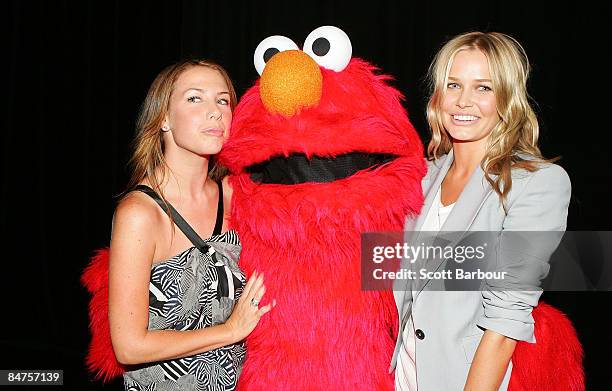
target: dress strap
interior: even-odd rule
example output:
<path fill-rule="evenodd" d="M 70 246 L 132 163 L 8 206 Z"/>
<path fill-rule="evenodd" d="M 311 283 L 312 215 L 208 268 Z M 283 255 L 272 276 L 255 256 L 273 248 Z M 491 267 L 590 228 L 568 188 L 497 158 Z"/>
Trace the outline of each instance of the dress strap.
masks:
<path fill-rule="evenodd" d="M 165 202 L 153 189 L 146 185 L 137 185 L 133 190 L 142 192 L 146 194 L 156 201 L 159 206 L 170 216 L 171 216 L 176 226 L 181 230 L 194 246 L 198 248 L 201 252 L 207 251 L 209 246 L 206 243 L 178 212 L 171 204 Z M 221 234 L 221 226 L 217 228 L 219 224 L 219 209 L 217 212 L 217 220 L 213 231 L 213 235 Z M 218 209 L 220 204 L 222 210 L 222 192 L 220 184 L 218 182 L 219 188 L 219 198 L 221 199 L 218 203 Z M 221 225 L 222 225 L 223 212 L 221 210 Z"/>
<path fill-rule="evenodd" d="M 223 223 L 224 215 L 223 191 L 223 189 L 221 181 L 216 181 L 218 188 L 218 200 L 216 220 L 215 226 L 213 230 L 213 235 L 220 235 L 221 233 Z"/>

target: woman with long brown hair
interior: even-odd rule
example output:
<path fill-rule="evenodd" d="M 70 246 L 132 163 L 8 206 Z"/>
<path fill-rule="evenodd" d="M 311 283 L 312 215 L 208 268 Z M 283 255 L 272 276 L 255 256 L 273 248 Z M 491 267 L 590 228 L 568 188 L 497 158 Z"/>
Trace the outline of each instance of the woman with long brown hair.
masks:
<path fill-rule="evenodd" d="M 241 244 L 236 233 L 227 229 L 227 215 L 231 192 L 225 181 L 220 182 L 219 167 L 211 167 L 229 133 L 236 96 L 227 72 L 218 65 L 207 61 L 187 60 L 168 67 L 159 74 L 151 86 L 138 119 L 134 153 L 131 161 L 133 172 L 128 187 L 115 212 L 110 250 L 109 283 L 109 317 L 112 342 L 117 360 L 129 367 L 124 376 L 124 383 L 127 390 L 154 389 L 207 390 L 234 389 L 245 354 L 243 340 L 254 328 L 262 315 L 269 311 L 274 304 L 258 307 L 264 293 L 263 277 L 255 274 L 247 283 L 237 264 Z"/>

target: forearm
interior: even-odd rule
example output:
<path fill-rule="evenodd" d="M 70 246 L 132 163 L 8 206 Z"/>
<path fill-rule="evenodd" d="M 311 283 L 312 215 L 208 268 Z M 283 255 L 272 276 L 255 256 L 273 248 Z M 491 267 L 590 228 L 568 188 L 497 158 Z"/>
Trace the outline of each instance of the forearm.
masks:
<path fill-rule="evenodd" d="M 486 330 L 480 342 L 471 365 L 464 390 L 467 391 L 491 391 L 498 390 L 506 372 L 516 345 L 516 341 L 490 330 Z"/>
<path fill-rule="evenodd" d="M 124 337 L 124 341 L 113 344 L 117 359 L 124 364 L 136 364 L 174 359 L 193 355 L 238 342 L 229 328 L 224 324 L 194 330 L 179 331 L 175 330 L 155 330 L 147 331 L 141 336 Z"/>

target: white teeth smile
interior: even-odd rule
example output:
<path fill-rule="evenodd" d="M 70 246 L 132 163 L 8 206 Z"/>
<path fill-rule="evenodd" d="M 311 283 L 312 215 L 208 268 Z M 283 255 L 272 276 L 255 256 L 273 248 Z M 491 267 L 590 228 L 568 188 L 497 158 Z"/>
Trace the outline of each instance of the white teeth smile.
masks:
<path fill-rule="evenodd" d="M 460 121 L 473 121 L 478 119 L 478 117 L 470 115 L 452 115 L 453 119 Z"/>

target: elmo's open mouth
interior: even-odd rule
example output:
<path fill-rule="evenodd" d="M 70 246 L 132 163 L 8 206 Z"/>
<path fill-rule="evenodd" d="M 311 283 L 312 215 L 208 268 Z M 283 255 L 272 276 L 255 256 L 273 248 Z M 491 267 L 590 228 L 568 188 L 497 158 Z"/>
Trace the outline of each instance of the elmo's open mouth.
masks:
<path fill-rule="evenodd" d="M 249 166 L 246 170 L 254 182 L 268 184 L 282 184 L 289 185 L 310 182 L 325 183 L 349 177 L 359 171 L 372 169 L 394 160 L 397 156 L 390 154 L 352 152 L 334 157 L 320 157 L 314 156 L 309 158 L 304 154 L 293 154 L 288 157 L 274 157 L 264 162 Z"/>

